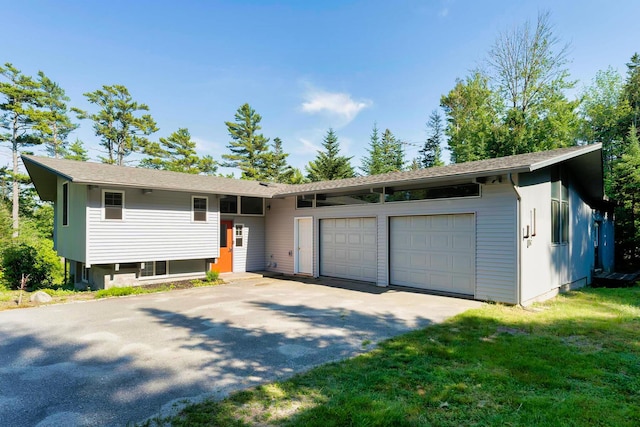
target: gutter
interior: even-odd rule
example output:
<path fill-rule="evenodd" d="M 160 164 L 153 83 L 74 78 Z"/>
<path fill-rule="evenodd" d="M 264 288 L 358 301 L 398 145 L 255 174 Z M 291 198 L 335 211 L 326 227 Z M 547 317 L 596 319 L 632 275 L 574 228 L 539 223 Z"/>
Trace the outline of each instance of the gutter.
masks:
<path fill-rule="evenodd" d="M 516 242 L 516 256 L 517 260 L 516 265 L 517 272 L 516 273 L 517 277 L 516 298 L 516 305 L 520 306 L 522 305 L 521 296 L 522 279 L 521 262 L 521 244 L 520 240 L 521 224 L 521 200 L 522 198 L 518 188 L 513 179 L 513 175 L 510 171 L 508 174 L 508 179 L 511 184 L 517 199 L 516 220 L 517 233 Z"/>

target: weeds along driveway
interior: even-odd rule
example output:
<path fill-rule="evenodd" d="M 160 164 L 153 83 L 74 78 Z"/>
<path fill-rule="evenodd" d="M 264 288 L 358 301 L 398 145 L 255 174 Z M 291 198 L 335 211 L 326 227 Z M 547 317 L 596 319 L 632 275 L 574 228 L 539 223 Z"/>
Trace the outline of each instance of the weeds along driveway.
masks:
<path fill-rule="evenodd" d="M 282 279 L 261 278 L 207 288 L 198 288 L 164 293 L 0 312 L 0 425 L 7 427 L 22 426 L 124 425 L 142 421 L 160 412 L 166 414 L 186 400 L 197 401 L 206 397 L 222 397 L 232 391 L 290 375 L 320 364 L 353 356 L 368 350 L 378 341 L 444 319 L 481 304 L 473 301 L 363 286 L 350 289 Z"/>

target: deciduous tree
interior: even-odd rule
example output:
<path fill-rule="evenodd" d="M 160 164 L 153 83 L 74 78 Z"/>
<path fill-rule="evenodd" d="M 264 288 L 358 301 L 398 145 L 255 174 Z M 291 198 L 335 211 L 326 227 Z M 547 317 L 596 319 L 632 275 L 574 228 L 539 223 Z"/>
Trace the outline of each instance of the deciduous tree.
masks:
<path fill-rule="evenodd" d="M 104 163 L 124 165 L 124 159 L 132 153 L 139 151 L 149 143 L 147 137 L 158 130 L 156 123 L 149 114 L 138 114 L 142 112 L 149 111 L 149 107 L 145 104 L 134 101 L 126 87 L 122 85 L 114 85 L 108 86 L 104 85 L 101 89 L 83 94 L 90 102 L 101 109 L 95 113 L 90 113 L 74 108 L 80 119 L 89 119 L 93 121 L 93 127 L 96 134 L 101 140 L 101 144 L 107 151 L 107 158 L 100 157 Z"/>

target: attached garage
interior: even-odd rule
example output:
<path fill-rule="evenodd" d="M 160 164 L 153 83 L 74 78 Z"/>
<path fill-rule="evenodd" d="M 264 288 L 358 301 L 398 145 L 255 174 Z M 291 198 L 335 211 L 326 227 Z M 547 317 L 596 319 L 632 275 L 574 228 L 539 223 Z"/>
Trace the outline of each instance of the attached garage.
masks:
<path fill-rule="evenodd" d="M 377 218 L 333 218 L 320 220 L 320 275 L 357 280 L 373 282 L 377 281 Z"/>
<path fill-rule="evenodd" d="M 447 215 L 398 216 L 390 218 L 390 284 L 469 295 L 475 295 L 475 262 L 476 258 L 475 214 L 454 214 Z"/>

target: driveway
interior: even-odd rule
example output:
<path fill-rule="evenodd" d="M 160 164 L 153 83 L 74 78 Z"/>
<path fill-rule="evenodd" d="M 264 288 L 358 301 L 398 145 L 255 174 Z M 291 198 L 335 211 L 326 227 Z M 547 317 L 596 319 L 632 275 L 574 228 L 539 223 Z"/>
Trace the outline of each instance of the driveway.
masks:
<path fill-rule="evenodd" d="M 259 278 L 235 282 L 217 287 L 197 288 L 172 292 L 0 312 L 0 425 L 5 427 L 22 426 L 124 425 L 142 421 L 160 412 L 166 414 L 188 399 L 197 401 L 207 397 L 221 398 L 233 391 L 291 375 L 316 365 L 353 356 L 372 348 L 377 341 L 444 319 L 481 304 L 474 301 L 393 290 L 332 280 L 306 282 L 279 278 Z"/>

